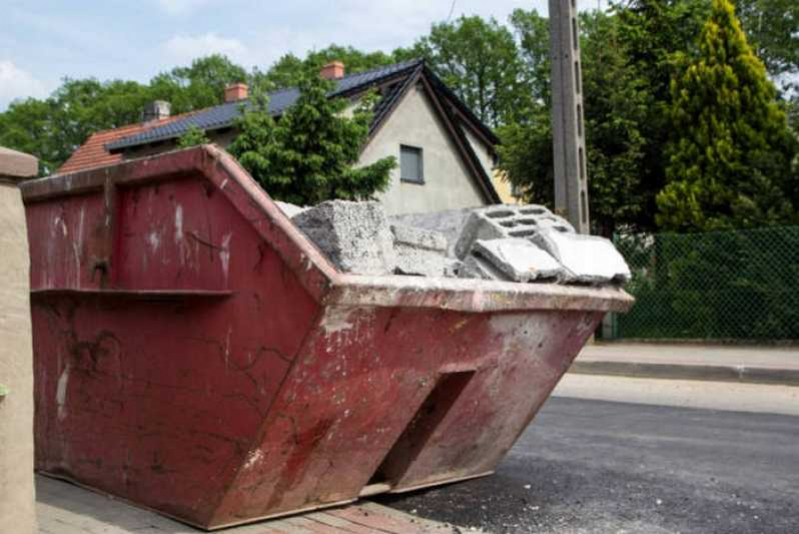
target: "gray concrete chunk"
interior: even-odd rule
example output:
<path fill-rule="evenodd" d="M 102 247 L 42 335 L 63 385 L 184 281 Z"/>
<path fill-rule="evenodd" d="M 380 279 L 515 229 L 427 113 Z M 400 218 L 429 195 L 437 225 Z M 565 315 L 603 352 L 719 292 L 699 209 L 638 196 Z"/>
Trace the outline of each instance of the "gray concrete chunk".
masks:
<path fill-rule="evenodd" d="M 567 281 L 592 284 L 615 283 L 623 283 L 630 279 L 631 273 L 623 257 L 609 240 L 598 236 L 584 235 L 548 230 L 537 233 L 532 240 L 559 261 L 563 267 L 567 269 L 569 273 Z"/>
<path fill-rule="evenodd" d="M 452 276 L 454 271 L 453 260 L 447 257 L 447 240 L 442 234 L 429 230 L 396 224 L 391 226 L 394 237 L 394 244 L 397 261 L 396 274 L 415 275 L 433 277 L 439 277 Z"/>
<path fill-rule="evenodd" d="M 377 202 L 357 202 L 336 200 L 324 202 L 294 216 L 292 220 L 328 257 L 343 272 L 366 275 L 385 275 L 393 273 L 397 264 L 392 234 L 383 207 Z"/>
<path fill-rule="evenodd" d="M 562 279 L 568 274 L 560 263 L 549 254 L 528 240 L 519 238 L 487 240 L 477 240 L 472 247 L 471 254 L 488 261 L 511 280 L 517 282 L 527 282 L 545 279 Z"/>

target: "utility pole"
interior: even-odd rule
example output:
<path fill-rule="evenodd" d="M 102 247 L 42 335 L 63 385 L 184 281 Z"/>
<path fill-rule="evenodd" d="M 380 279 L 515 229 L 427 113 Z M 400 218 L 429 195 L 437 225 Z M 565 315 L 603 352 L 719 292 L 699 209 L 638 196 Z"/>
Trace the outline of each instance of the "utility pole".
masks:
<path fill-rule="evenodd" d="M 549 0 L 549 20 L 551 37 L 552 91 L 552 116 L 555 192 L 555 211 L 566 218 L 580 234 L 589 234 L 588 194 L 583 115 L 582 80 L 576 0 Z"/>

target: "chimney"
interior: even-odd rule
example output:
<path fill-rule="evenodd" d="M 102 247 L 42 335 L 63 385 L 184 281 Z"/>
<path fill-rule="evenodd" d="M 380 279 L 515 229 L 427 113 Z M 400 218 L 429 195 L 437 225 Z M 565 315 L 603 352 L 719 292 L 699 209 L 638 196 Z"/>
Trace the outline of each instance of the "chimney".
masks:
<path fill-rule="evenodd" d="M 171 104 L 168 102 L 160 100 L 156 100 L 145 105 L 142 112 L 142 122 L 146 122 L 168 118 L 170 115 Z"/>
<path fill-rule="evenodd" d="M 234 83 L 226 86 L 224 96 L 225 103 L 240 101 L 248 98 L 248 86 L 243 83 Z"/>
<path fill-rule="evenodd" d="M 330 80 L 335 80 L 343 78 L 345 74 L 345 67 L 343 63 L 339 61 L 334 61 L 323 66 L 320 72 L 320 76 L 325 79 Z"/>

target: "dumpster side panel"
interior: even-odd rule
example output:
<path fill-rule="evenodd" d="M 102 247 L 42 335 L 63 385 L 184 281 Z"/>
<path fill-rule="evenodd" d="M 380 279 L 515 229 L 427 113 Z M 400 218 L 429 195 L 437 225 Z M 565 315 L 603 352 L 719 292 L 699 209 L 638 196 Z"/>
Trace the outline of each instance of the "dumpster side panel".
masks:
<path fill-rule="evenodd" d="M 75 286 L 69 262 L 56 260 L 46 265 L 43 252 L 38 253 L 34 272 L 54 271 L 32 300 L 36 381 L 36 467 L 205 527 L 249 449 L 309 328 L 318 313 L 318 306 L 284 263 L 223 195 L 195 176 L 174 176 L 168 181 L 117 190 L 113 255 L 120 270 L 109 272 L 108 287 L 91 291 Z M 29 205 L 29 228 L 52 228 L 59 219 L 79 225 L 82 217 L 72 211 L 100 201 L 68 196 Z M 104 209 L 86 210 L 82 224 L 87 228 L 103 226 Z M 80 272 L 91 272 L 91 254 L 80 256 Z M 59 238 L 54 253 L 72 253 L 69 241 L 63 247 Z"/>
<path fill-rule="evenodd" d="M 503 314 L 473 314 L 435 309 L 329 307 L 290 373 L 263 428 L 260 445 L 252 450 L 213 523 L 219 525 L 355 499 L 368 484 L 382 484 L 393 491 L 491 472 L 545 400 L 603 314 L 582 312 Z"/>
<path fill-rule="evenodd" d="M 58 288 L 89 289 L 100 287 L 103 273 L 95 269 L 96 261 L 101 254 L 100 250 L 105 237 L 103 225 L 99 224 L 104 218 L 105 209 L 102 195 L 77 195 L 50 202 L 33 204 L 26 207 L 28 233 L 30 240 L 29 247 L 31 258 L 31 289 L 53 289 Z"/>
<path fill-rule="evenodd" d="M 595 312 L 550 312 L 497 314 L 488 319 L 489 338 L 501 340 L 499 346 L 484 346 L 488 352 L 480 358 L 475 374 L 461 394 L 435 426 L 422 433 L 420 442 L 407 444 L 404 451 L 401 440 L 384 462 L 382 469 L 391 483 L 392 491 L 397 492 L 492 472 L 539 410 L 582 347 L 598 325 L 603 314 Z"/>

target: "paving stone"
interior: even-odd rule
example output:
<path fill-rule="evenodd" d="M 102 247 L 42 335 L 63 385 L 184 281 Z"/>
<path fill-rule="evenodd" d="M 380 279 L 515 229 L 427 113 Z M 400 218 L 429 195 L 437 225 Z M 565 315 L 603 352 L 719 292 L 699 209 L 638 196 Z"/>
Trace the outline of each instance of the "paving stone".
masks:
<path fill-rule="evenodd" d="M 317 245 L 342 272 L 366 275 L 385 275 L 393 273 L 397 264 L 392 235 L 383 207 L 377 202 L 357 202 L 337 200 L 324 202 L 304 211 L 293 217 L 292 221 Z"/>

